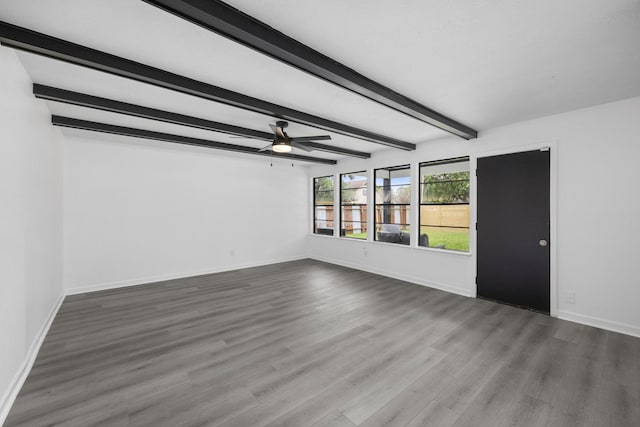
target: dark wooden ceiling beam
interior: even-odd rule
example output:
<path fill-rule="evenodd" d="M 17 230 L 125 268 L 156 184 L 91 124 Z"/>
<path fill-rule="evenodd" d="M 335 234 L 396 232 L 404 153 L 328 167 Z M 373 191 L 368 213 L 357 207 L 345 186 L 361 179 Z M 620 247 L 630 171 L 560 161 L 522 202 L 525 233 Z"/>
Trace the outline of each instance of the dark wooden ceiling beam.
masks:
<path fill-rule="evenodd" d="M 339 151 L 335 149 L 335 147 L 324 144 L 319 143 L 312 141 L 308 141 L 306 142 L 301 142 L 299 145 L 310 148 L 314 151 L 321 151 L 331 153 L 341 154 L 353 157 L 365 159 L 366 158 L 370 158 L 372 154 L 344 148 L 339 148 Z"/>
<path fill-rule="evenodd" d="M 173 143 L 203 147 L 228 151 L 251 154 L 289 160 L 293 160 L 333 165 L 337 164 L 337 160 L 318 158 L 316 157 L 287 153 L 282 154 L 268 151 L 259 151 L 259 148 L 255 148 L 190 137 L 127 127 L 120 126 L 53 115 L 52 118 L 52 124 L 56 126 L 124 136 L 154 140 Z"/>
<path fill-rule="evenodd" d="M 142 0 L 148 3 L 271 57 L 330 82 L 448 132 L 466 139 L 477 138 L 477 131 L 463 124 L 433 110 L 420 103 L 360 74 L 354 70 L 282 33 L 260 21 L 219 0 Z"/>
<path fill-rule="evenodd" d="M 81 93 L 34 83 L 33 92 L 37 98 L 74 105 L 164 122 L 190 127 L 225 133 L 269 142 L 273 141 L 274 135 L 269 132 L 265 132 L 176 113 L 137 105 Z M 304 144 L 315 150 L 345 155 L 360 158 L 369 158 L 372 154 L 313 142 Z"/>
<path fill-rule="evenodd" d="M 248 137 L 268 141 L 273 140 L 273 134 L 213 121 L 128 103 L 81 93 L 34 83 L 33 92 L 37 98 L 112 112 L 170 123 L 235 135 Z"/>
<path fill-rule="evenodd" d="M 415 144 L 378 134 L 262 100 L 140 63 L 37 32 L 11 24 L 0 21 L 0 43 L 3 45 L 105 72 L 172 90 L 274 117 L 307 125 L 356 138 L 405 150 L 415 150 Z"/>

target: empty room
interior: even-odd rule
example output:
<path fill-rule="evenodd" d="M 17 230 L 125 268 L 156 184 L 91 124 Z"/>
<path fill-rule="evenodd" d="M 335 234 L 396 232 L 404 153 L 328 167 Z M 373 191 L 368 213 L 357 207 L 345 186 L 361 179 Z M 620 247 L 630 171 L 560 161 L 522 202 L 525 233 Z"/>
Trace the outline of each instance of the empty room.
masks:
<path fill-rule="evenodd" d="M 640 421 L 640 19 L 640 0 L 339 1 L 283 0 L 1 0 L 0 5 L 0 426 L 284 426 L 303 427 L 406 426 L 467 427 L 545 426 L 640 427 Z"/>

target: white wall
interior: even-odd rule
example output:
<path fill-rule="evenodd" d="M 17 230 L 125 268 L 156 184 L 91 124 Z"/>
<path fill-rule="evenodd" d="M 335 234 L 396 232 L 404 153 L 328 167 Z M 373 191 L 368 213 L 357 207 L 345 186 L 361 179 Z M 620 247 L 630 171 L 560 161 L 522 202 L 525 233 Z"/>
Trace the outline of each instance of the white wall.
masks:
<path fill-rule="evenodd" d="M 211 150 L 152 142 L 94 139 L 89 136 L 63 138 L 49 123 L 50 115 L 45 106 L 31 95 L 31 82 L 11 49 L 0 48 L 0 319 L 0 405 L 4 405 L 28 363 L 42 331 L 62 294 L 62 275 L 68 293 L 244 267 L 310 256 L 385 274 L 467 295 L 475 295 L 475 254 L 465 255 L 386 244 L 310 235 L 310 177 L 409 163 L 415 167 L 418 162 L 470 154 L 472 158 L 483 153 L 548 142 L 554 146 L 557 163 L 557 240 L 551 242 L 557 249 L 558 316 L 640 336 L 640 286 L 637 271 L 640 202 L 637 195 L 637 160 L 640 156 L 640 97 L 485 131 L 473 143 L 452 138 L 421 144 L 415 152 L 382 151 L 369 160 L 342 161 L 335 167 L 292 168 L 286 163 L 277 161 L 271 169 L 267 158 L 230 155 Z M 575 292 L 575 304 L 569 304 L 563 296 Z"/>
<path fill-rule="evenodd" d="M 60 133 L 50 125 L 50 114 L 42 102 L 35 99 L 31 92 L 31 82 L 13 50 L 0 46 L 0 301 L 0 424 L 8 409 L 7 405 L 20 384 L 20 377 L 28 368 L 28 358 L 33 355 L 50 314 L 61 300 L 62 205 Z"/>
<path fill-rule="evenodd" d="M 519 147 L 548 144 L 555 148 L 556 170 L 557 241 L 551 243 L 557 251 L 558 316 L 564 318 L 640 336 L 640 278 L 637 267 L 640 251 L 640 199 L 638 195 L 638 159 L 640 155 L 640 97 L 483 131 L 478 139 L 471 142 L 451 138 L 420 144 L 414 152 L 381 151 L 370 159 L 341 162 L 336 167 L 324 166 L 310 168 L 309 177 L 410 163 L 415 167 L 419 162 L 466 155 L 479 156 L 496 151 L 513 150 Z M 475 295 L 475 253 L 468 256 L 380 243 L 356 241 L 341 238 L 309 235 L 308 248 L 311 257 L 352 266 L 471 296 Z M 575 293 L 575 304 L 567 303 L 567 293 Z M 475 192 L 475 178 L 472 178 L 472 200 Z M 472 248 L 475 243 L 475 233 L 472 232 Z M 416 224 L 415 211 L 411 223 Z M 414 202 L 418 194 L 414 190 Z"/>
<path fill-rule="evenodd" d="M 308 201 L 306 168 L 276 161 L 271 168 L 267 157 L 229 154 L 215 150 L 150 141 L 141 141 L 116 137 L 94 141 L 87 132 L 66 137 L 64 148 L 64 281 L 68 293 L 141 283 L 276 262 L 305 256 Z"/>

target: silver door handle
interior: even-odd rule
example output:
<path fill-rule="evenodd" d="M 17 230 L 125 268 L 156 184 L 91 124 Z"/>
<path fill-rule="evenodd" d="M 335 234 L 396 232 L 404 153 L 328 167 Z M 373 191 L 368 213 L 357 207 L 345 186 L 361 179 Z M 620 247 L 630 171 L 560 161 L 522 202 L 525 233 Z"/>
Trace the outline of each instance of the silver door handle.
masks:
<path fill-rule="evenodd" d="M 545 247 L 548 245 L 548 241 L 544 239 L 540 239 L 542 240 L 539 240 L 539 245 Z"/>

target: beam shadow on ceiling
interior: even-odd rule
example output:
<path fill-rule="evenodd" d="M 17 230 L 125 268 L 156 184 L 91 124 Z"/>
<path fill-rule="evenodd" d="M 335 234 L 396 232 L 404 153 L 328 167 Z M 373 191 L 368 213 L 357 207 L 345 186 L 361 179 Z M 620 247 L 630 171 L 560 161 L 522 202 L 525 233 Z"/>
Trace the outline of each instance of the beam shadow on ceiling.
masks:
<path fill-rule="evenodd" d="M 307 125 L 337 133 L 403 150 L 415 150 L 415 144 L 389 137 L 323 118 L 242 94 L 130 60 L 40 33 L 11 24 L 0 21 L 0 44 L 44 56 L 157 86 L 233 106 L 239 108 Z"/>
<path fill-rule="evenodd" d="M 33 87 L 33 93 L 37 98 L 112 112 L 137 117 L 202 129 L 246 137 L 271 142 L 274 138 L 274 134 L 246 128 L 161 110 L 71 91 L 35 83 Z M 371 158 L 370 153 L 363 152 L 312 142 L 304 142 L 306 146 L 315 150 L 345 155 L 360 158 Z"/>
<path fill-rule="evenodd" d="M 142 0 L 179 17 L 287 64 L 332 83 L 443 130 L 468 140 L 477 137 L 477 131 L 437 112 L 361 74 L 337 61 L 286 35 L 258 20 L 219 0 Z"/>
<path fill-rule="evenodd" d="M 52 115 L 51 123 L 55 126 L 78 129 L 111 134 L 132 137 L 196 146 L 229 151 L 252 154 L 289 160 L 294 160 L 333 165 L 337 164 L 336 160 L 286 153 L 287 154 L 272 153 L 268 151 L 261 151 L 257 148 L 248 147 L 196 138 L 139 129 L 77 119 Z"/>

